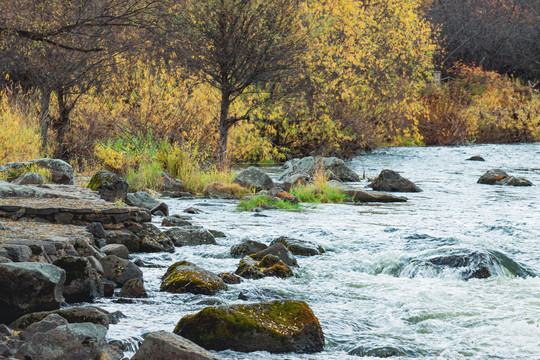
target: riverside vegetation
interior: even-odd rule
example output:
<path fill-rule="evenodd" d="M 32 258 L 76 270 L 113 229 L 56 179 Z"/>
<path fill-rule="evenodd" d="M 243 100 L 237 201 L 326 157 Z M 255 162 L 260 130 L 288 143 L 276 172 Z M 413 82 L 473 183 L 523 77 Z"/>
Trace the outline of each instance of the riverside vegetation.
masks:
<path fill-rule="evenodd" d="M 230 183 L 234 176 L 225 164 L 252 162 L 272 163 L 308 155 L 348 155 L 382 146 L 445 145 L 538 141 L 540 134 L 540 98 L 534 85 L 539 73 L 533 62 L 529 69 L 505 66 L 503 60 L 484 63 L 481 54 L 468 53 L 465 64 L 455 58 L 455 41 L 446 43 L 441 35 L 459 18 L 444 18 L 441 2 L 413 0 L 369 1 L 282 0 L 271 4 L 258 0 L 250 0 L 235 8 L 236 1 L 188 1 L 167 11 L 155 2 L 123 0 L 111 4 L 97 0 L 82 13 L 72 12 L 74 3 L 61 1 L 46 3 L 41 21 L 33 16 L 31 2 L 1 0 L 3 10 L 0 47 L 4 55 L 0 63 L 0 159 L 4 162 L 26 160 L 55 155 L 69 161 L 82 173 L 104 168 L 128 179 L 132 189 L 161 188 L 161 170 L 183 181 L 186 190 L 203 194 L 207 185 L 214 182 Z M 535 2 L 512 2 L 514 28 L 535 29 Z M 496 0 L 480 5 L 500 9 L 485 13 L 473 20 L 488 27 L 509 16 Z M 227 24 L 230 43 L 222 48 L 207 47 L 220 36 L 215 30 L 220 20 Z M 230 68 L 247 78 L 228 76 L 232 83 L 220 83 L 213 73 L 227 74 Z M 433 69 L 440 69 L 447 80 L 440 86 L 433 86 Z M 246 41 L 245 36 L 269 39 L 266 48 Z M 20 30 L 38 28 L 38 24 L 48 31 L 30 37 Z M 80 16 L 97 21 L 79 30 Z M 342 201 L 338 195 L 331 200 L 298 193 L 314 201 Z M 119 38 L 111 38 L 108 29 L 113 26 L 122 30 Z M 257 25 L 270 20 L 276 26 L 264 31 Z M 295 41 L 295 47 L 282 39 L 286 35 Z M 231 58 L 228 64 L 221 64 L 219 58 Z M 252 67 L 260 61 L 266 69 Z M 105 14 L 111 14 L 110 22 L 103 21 Z M 241 43 L 247 51 L 232 47 Z M 65 27 L 64 20 L 78 25 Z M 191 36 L 178 38 L 181 31 Z"/>

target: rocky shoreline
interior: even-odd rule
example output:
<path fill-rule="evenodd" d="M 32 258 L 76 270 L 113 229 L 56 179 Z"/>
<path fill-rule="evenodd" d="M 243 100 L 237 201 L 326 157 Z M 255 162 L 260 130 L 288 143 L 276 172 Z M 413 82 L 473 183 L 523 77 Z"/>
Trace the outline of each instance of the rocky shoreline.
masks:
<path fill-rule="evenodd" d="M 57 184 L 21 184 L 0 182 L 0 325 L 0 359 L 124 359 L 123 348 L 115 342 L 107 343 L 107 328 L 121 317 L 121 313 L 111 314 L 97 307 L 68 307 L 72 303 L 91 302 L 100 297 L 143 298 L 148 296 L 145 289 L 141 262 L 130 261 L 130 254 L 137 252 L 173 252 L 176 247 L 215 244 L 221 232 L 192 225 L 189 214 L 169 214 L 166 204 L 145 193 L 129 193 L 124 180 L 111 173 L 99 172 L 93 180 L 95 191 L 73 185 Z M 159 332 L 148 334 L 133 359 L 176 358 L 219 359 L 206 350 L 260 351 L 309 353 L 322 351 L 324 347 L 323 329 L 307 303 L 291 300 L 276 300 L 242 306 L 212 306 L 180 319 L 174 333 Z M 214 274 L 195 264 L 183 261 L 171 265 L 162 276 L 161 291 L 211 295 L 245 279 L 258 279 L 268 276 L 286 278 L 293 276 L 298 265 L 295 256 L 318 256 L 326 251 L 315 243 L 280 236 L 268 245 L 247 240 L 232 247 L 231 256 L 240 259 L 236 273 Z M 422 190 L 412 182 L 387 169 L 370 186 L 383 192 L 367 191 L 343 183 L 341 175 L 352 181 L 359 181 L 338 161 L 329 159 L 326 174 L 355 202 L 404 202 L 406 198 L 389 194 L 388 191 L 417 192 Z M 239 174 L 235 183 L 286 199 L 291 184 L 312 179 L 314 159 L 290 163 L 282 176 L 284 183 L 275 183 L 259 169 L 250 168 Z M 495 169 L 482 177 L 494 177 L 482 183 L 527 186 L 526 180 L 500 182 L 501 173 Z M 169 228 L 164 232 L 151 223 L 152 215 L 163 216 L 162 226 Z M 181 193 L 181 182 L 171 178 L 169 193 Z M 68 175 L 56 174 L 57 179 L 73 179 L 67 164 L 60 167 Z M 470 277 L 480 278 L 491 276 L 481 268 Z M 116 203 L 117 198 L 133 206 Z"/>

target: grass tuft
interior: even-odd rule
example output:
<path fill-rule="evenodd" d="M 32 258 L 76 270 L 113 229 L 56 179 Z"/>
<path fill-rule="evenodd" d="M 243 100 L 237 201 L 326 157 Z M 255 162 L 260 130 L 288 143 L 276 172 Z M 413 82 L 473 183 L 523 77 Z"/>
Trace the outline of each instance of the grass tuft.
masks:
<path fill-rule="evenodd" d="M 237 209 L 241 211 L 251 211 L 262 206 L 275 206 L 281 210 L 295 211 L 300 210 L 303 208 L 300 204 L 295 204 L 265 195 L 259 195 L 242 201 L 237 205 Z"/>

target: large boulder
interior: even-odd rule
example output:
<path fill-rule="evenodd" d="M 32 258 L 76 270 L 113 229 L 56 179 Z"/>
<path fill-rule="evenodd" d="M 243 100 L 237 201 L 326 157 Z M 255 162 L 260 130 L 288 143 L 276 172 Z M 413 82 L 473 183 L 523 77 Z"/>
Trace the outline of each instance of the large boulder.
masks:
<path fill-rule="evenodd" d="M 114 282 L 119 286 L 122 286 L 128 281 L 135 278 L 143 278 L 143 274 L 139 267 L 132 262 L 128 260 L 122 259 L 114 255 L 108 255 L 101 259 L 100 258 L 100 262 L 103 267 L 104 271 L 104 278 Z"/>
<path fill-rule="evenodd" d="M 195 360 L 217 360 L 221 359 L 189 340 L 175 334 L 162 331 L 161 331 L 148 334 L 136 353 L 131 360 L 167 360 L 172 359 Z"/>
<path fill-rule="evenodd" d="M 167 204 L 164 203 L 158 200 L 153 197 L 148 193 L 143 191 L 139 191 L 139 192 L 127 194 L 125 201 L 127 205 L 143 208 L 149 210 L 153 213 L 159 210 L 163 212 L 167 217 L 169 213 Z"/>
<path fill-rule="evenodd" d="M 271 245 L 280 243 L 284 245 L 293 255 L 308 256 L 320 255 L 325 252 L 323 248 L 311 242 L 303 240 L 296 239 L 284 236 L 282 236 L 272 240 Z"/>
<path fill-rule="evenodd" d="M 88 184 L 88 188 L 94 191 L 97 191 L 101 198 L 105 200 L 110 202 L 114 202 L 118 200 L 125 201 L 129 190 L 129 185 L 127 181 L 121 177 L 115 174 L 108 172 L 100 170 L 93 176 Z"/>
<path fill-rule="evenodd" d="M 422 190 L 412 182 L 408 179 L 404 178 L 396 172 L 392 170 L 384 169 L 386 170 L 382 170 L 378 177 L 370 184 L 368 186 L 377 191 L 398 192 L 421 192 Z"/>
<path fill-rule="evenodd" d="M 322 351 L 324 347 L 324 337 L 320 323 L 306 303 L 302 301 L 288 300 L 276 300 L 263 303 L 215 307 L 208 307 L 193 315 L 189 315 L 182 318 L 174 329 L 174 333 L 184 337 L 207 349 L 219 351 L 229 349 L 242 352 L 267 351 L 273 353 L 295 352 L 300 353 L 313 353 Z"/>
<path fill-rule="evenodd" d="M 276 256 L 272 255 L 266 255 L 259 261 L 255 260 L 249 256 L 244 257 L 240 262 L 235 274 L 248 279 L 260 279 L 266 277 L 275 277 L 284 278 L 291 277 L 294 275 L 292 270 Z"/>
<path fill-rule="evenodd" d="M 33 172 L 28 172 L 13 181 L 12 183 L 18 185 L 36 185 L 45 183 L 45 180 L 41 174 Z"/>
<path fill-rule="evenodd" d="M 22 345 L 16 355 L 17 358 L 24 359 L 69 360 L 90 359 L 96 359 L 106 344 L 106 337 L 107 329 L 103 326 L 90 323 L 73 324 L 61 325 L 47 331 L 35 333 L 31 338 Z"/>
<path fill-rule="evenodd" d="M 481 184 L 496 185 L 519 186 L 532 186 L 532 184 L 529 180 L 522 178 L 511 176 L 507 174 L 507 173 L 500 169 L 493 169 L 488 171 L 480 177 L 477 183 Z"/>
<path fill-rule="evenodd" d="M 317 173 L 322 172 L 332 180 L 338 180 L 344 182 L 356 182 L 360 181 L 359 176 L 345 164 L 345 162 L 335 157 L 316 157 L 311 156 L 300 159 L 294 159 L 285 163 L 284 167 L 284 171 L 280 176 L 279 180 L 287 182 L 297 182 L 298 174 L 306 178 L 314 178 Z"/>
<path fill-rule="evenodd" d="M 122 244 L 109 244 L 99 249 L 106 255 L 114 255 L 120 258 L 124 259 L 128 259 L 129 257 L 129 252 L 128 248 L 124 245 Z"/>
<path fill-rule="evenodd" d="M 160 290 L 175 293 L 188 293 L 208 295 L 214 295 L 218 290 L 227 290 L 227 287 L 221 278 L 217 275 L 198 266 L 186 261 L 182 261 L 171 265 L 163 276 Z"/>
<path fill-rule="evenodd" d="M 53 265 L 42 263 L 29 263 L 4 263 L 0 264 L 0 323 L 9 323 L 21 316 L 32 312 L 58 309 L 63 301 L 62 292 L 66 275 L 65 271 Z"/>
<path fill-rule="evenodd" d="M 215 238 L 208 230 L 202 227 L 198 226 L 186 226 L 188 227 L 175 228 L 171 228 L 164 232 L 166 236 L 167 236 L 173 241 L 174 245 L 179 247 L 186 246 L 209 245 L 217 245 Z"/>
<path fill-rule="evenodd" d="M 104 293 L 103 281 L 101 276 L 95 268 L 90 263 L 87 259 L 80 257 L 76 257 L 66 256 L 68 257 L 63 257 L 53 262 L 53 265 L 57 266 L 66 271 L 66 278 L 63 291 L 63 295 L 67 303 L 86 302 L 91 302 L 98 297 L 103 297 Z"/>
<path fill-rule="evenodd" d="M 268 246 L 262 243 L 257 242 L 249 239 L 243 239 L 241 243 L 231 247 L 230 253 L 233 257 L 238 258 L 242 258 L 245 256 L 257 253 L 264 250 L 268 248 Z"/>
<path fill-rule="evenodd" d="M 265 190 L 269 190 L 273 188 L 274 184 L 271 178 L 265 173 L 259 169 L 255 167 L 249 167 L 238 174 L 233 181 L 233 183 L 238 184 L 244 187 L 256 189 L 254 190 L 258 191 Z"/>
<path fill-rule="evenodd" d="M 75 185 L 73 167 L 61 159 L 50 159 L 44 158 L 42 159 L 32 160 L 24 162 L 16 162 L 8 163 L 0 167 L 0 172 L 9 171 L 13 171 L 22 173 L 26 173 L 25 169 L 35 166 L 51 170 L 51 180 L 53 183 L 60 184 Z"/>
<path fill-rule="evenodd" d="M 140 241 L 139 237 L 129 230 L 125 229 L 119 230 L 112 230 L 108 231 L 105 239 L 107 244 L 120 244 L 125 246 L 131 252 L 136 252 L 140 251 Z"/>

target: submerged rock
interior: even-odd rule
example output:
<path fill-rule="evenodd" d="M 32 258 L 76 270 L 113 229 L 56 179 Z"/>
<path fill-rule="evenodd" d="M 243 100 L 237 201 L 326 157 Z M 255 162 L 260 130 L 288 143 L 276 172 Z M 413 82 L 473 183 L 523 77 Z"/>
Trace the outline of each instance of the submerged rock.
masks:
<path fill-rule="evenodd" d="M 101 198 L 105 200 L 110 202 L 114 202 L 118 200 L 125 201 L 129 190 L 129 185 L 127 181 L 119 176 L 115 174 L 101 170 L 100 170 L 93 176 L 88 184 L 88 188 L 94 191 L 97 191 Z"/>
<path fill-rule="evenodd" d="M 386 203 L 407 202 L 407 198 L 402 196 L 398 196 L 382 192 L 372 191 L 365 191 L 341 185 L 338 187 L 351 199 L 358 203 Z"/>
<path fill-rule="evenodd" d="M 162 277 L 162 281 L 160 290 L 175 293 L 188 293 L 208 295 L 213 295 L 220 290 L 226 290 L 227 287 L 221 278 L 217 275 L 198 266 L 186 261 L 180 261 L 170 266 L 167 271 Z"/>
<path fill-rule="evenodd" d="M 485 159 L 483 157 L 479 156 L 473 156 L 465 160 L 470 161 L 485 161 Z"/>
<path fill-rule="evenodd" d="M 238 174 L 232 182 L 233 183 L 238 184 L 244 187 L 256 189 L 254 190 L 258 191 L 265 190 L 269 190 L 273 188 L 274 184 L 271 178 L 265 173 L 261 170 L 255 167 L 249 167 Z"/>
<path fill-rule="evenodd" d="M 416 277 L 434 277 L 445 276 L 448 274 L 453 274 L 463 280 L 478 279 L 484 279 L 493 276 L 513 276 L 522 277 L 537 276 L 534 272 L 521 265 L 500 252 L 494 251 L 446 248 L 441 249 L 436 252 L 428 252 L 423 257 L 412 259 L 400 272 L 399 276 Z"/>
<path fill-rule="evenodd" d="M 323 171 L 328 175 L 330 180 L 338 180 L 344 182 L 356 182 L 360 181 L 359 176 L 353 171 L 341 160 L 335 157 L 316 157 L 310 156 L 300 159 L 294 159 L 286 162 L 284 166 L 285 171 L 280 176 L 279 180 L 288 183 L 297 183 L 298 181 L 296 175 L 300 175 L 312 180 L 317 172 Z"/>
<path fill-rule="evenodd" d="M 189 340 L 175 334 L 162 331 L 149 333 L 132 359 L 133 360 L 159 360 L 172 359 L 201 360 L 217 360 L 221 359 Z"/>
<path fill-rule="evenodd" d="M 241 352 L 266 351 L 273 353 L 295 352 L 300 353 L 313 353 L 322 351 L 324 347 L 324 336 L 319 321 L 305 302 L 292 300 L 276 300 L 268 302 L 252 304 L 214 307 L 208 307 L 193 315 L 189 315 L 182 318 L 174 329 L 175 333 L 188 339 L 205 348 L 219 351 L 229 349 Z"/>
<path fill-rule="evenodd" d="M 378 177 L 370 184 L 368 186 L 372 188 L 377 191 L 398 192 L 421 192 L 422 190 L 412 182 L 408 179 L 404 178 L 396 172 L 392 170 L 384 169 L 386 170 L 382 170 Z"/>
<path fill-rule="evenodd" d="M 279 243 L 283 244 L 292 254 L 302 256 L 310 256 L 319 255 L 325 252 L 323 248 L 313 243 L 308 241 L 291 238 L 284 236 L 282 236 L 275 239 L 271 242 L 271 246 L 272 245 Z"/>
<path fill-rule="evenodd" d="M 500 169 L 493 169 L 488 171 L 480 177 L 477 183 L 481 184 L 496 185 L 519 186 L 532 186 L 532 183 L 528 180 L 523 178 L 511 176 L 507 174 L 507 173 Z"/>
<path fill-rule="evenodd" d="M 257 253 L 264 250 L 268 248 L 268 246 L 262 243 L 247 239 L 243 239 L 241 243 L 233 246 L 230 251 L 231 256 L 237 258 L 241 258 L 245 256 Z"/>
<path fill-rule="evenodd" d="M 253 279 L 259 279 L 265 277 L 275 277 L 284 278 L 291 277 L 294 275 L 292 270 L 276 256 L 272 255 L 265 255 L 259 262 L 248 256 L 244 257 L 240 262 L 235 274 L 236 274 L 244 278 Z"/>
<path fill-rule="evenodd" d="M 192 223 L 188 221 L 188 220 L 178 216 L 169 216 L 162 219 L 162 226 L 173 227 L 191 226 L 193 224 Z M 185 217 L 188 218 L 190 217 Z"/>
<path fill-rule="evenodd" d="M 33 312 L 38 311 L 58 309 L 63 301 L 62 291 L 66 275 L 65 271 L 53 265 L 42 263 L 35 263 L 4 263 L 0 264 L 0 323 L 7 324 L 21 316 Z"/>

